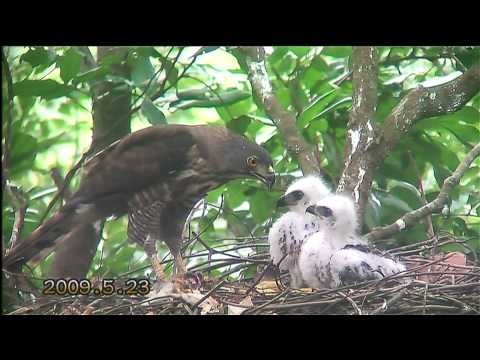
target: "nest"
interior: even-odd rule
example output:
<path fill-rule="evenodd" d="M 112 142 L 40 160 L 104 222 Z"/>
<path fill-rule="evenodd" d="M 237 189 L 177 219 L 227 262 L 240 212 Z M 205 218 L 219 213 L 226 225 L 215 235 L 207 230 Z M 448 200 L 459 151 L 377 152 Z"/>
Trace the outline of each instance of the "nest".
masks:
<path fill-rule="evenodd" d="M 370 281 L 336 289 L 292 289 L 288 287 L 288 274 L 271 277 L 267 254 L 257 254 L 246 257 L 234 256 L 230 259 L 215 262 L 211 260 L 193 267 L 205 275 L 212 270 L 228 266 L 234 269 L 225 271 L 221 277 L 204 276 L 198 288 L 184 295 L 170 296 L 156 296 L 152 293 L 148 296 L 90 296 L 40 297 L 18 305 L 10 314 L 88 314 L 103 315 L 124 314 L 129 315 L 194 314 L 229 315 L 249 314 L 480 314 L 480 268 L 475 252 L 472 259 L 468 259 L 463 253 L 457 252 L 435 255 L 431 255 L 431 250 L 441 249 L 443 245 L 462 242 L 448 237 L 437 242 L 430 240 L 389 250 L 392 255 L 400 256 L 409 270 L 378 281 Z M 233 281 L 228 280 L 229 274 L 252 266 L 253 263 L 258 269 L 256 276 Z M 224 250 L 215 250 L 228 255 L 235 247 Z M 250 246 L 258 248 L 258 243 L 252 242 Z M 207 253 L 211 255 L 211 248 Z"/>

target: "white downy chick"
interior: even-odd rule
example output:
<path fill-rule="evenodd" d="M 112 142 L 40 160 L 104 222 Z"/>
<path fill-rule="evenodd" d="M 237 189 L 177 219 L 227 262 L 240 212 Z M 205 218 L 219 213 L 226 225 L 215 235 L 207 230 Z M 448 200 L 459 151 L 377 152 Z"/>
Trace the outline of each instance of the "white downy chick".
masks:
<path fill-rule="evenodd" d="M 307 211 L 319 217 L 321 230 L 320 232 L 311 236 L 305 244 L 300 256 L 299 265 L 302 276 L 308 287 L 328 287 L 333 288 L 352 283 L 382 278 L 405 270 L 405 266 L 368 245 L 358 234 L 358 221 L 354 203 L 349 197 L 341 195 L 332 195 L 320 201 L 315 205 L 307 208 Z"/>
<path fill-rule="evenodd" d="M 336 287 L 371 280 L 379 280 L 383 278 L 406 270 L 405 265 L 369 246 L 358 244 L 353 245 L 348 245 L 334 253 L 330 262 L 330 267 L 332 278 L 332 282 L 331 287 Z"/>
<path fill-rule="evenodd" d="M 364 244 L 366 243 L 356 236 L 358 229 L 358 222 L 354 202 L 347 197 L 342 195 L 331 194 L 313 205 L 307 208 L 306 212 L 316 216 L 320 230 L 306 239 L 300 253 L 298 266 L 301 277 L 305 285 L 313 288 L 330 287 L 332 280 L 332 276 L 330 268 L 330 260 L 333 254 L 348 244 Z"/>
<path fill-rule="evenodd" d="M 318 219 L 313 215 L 306 213 L 306 208 L 330 194 L 330 190 L 318 176 L 311 175 L 299 179 L 289 186 L 286 192 L 277 202 L 277 207 L 282 207 L 286 206 L 290 209 L 275 222 L 270 230 L 268 238 L 270 247 L 270 255 L 274 264 L 279 266 L 280 270 L 289 270 L 292 280 L 292 286 L 297 287 L 301 286 L 301 279 L 299 279 L 298 260 L 299 252 L 304 240 L 313 233 L 318 232 Z"/>

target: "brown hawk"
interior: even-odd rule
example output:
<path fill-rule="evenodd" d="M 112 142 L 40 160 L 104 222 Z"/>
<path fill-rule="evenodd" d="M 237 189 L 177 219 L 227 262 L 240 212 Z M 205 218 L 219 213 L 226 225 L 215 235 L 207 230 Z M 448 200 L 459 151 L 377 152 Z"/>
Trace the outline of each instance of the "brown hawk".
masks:
<path fill-rule="evenodd" d="M 166 280 L 156 252 L 156 241 L 164 241 L 170 249 L 175 261 L 175 279 L 184 277 L 185 268 L 180 252 L 184 225 L 193 206 L 210 191 L 232 179 L 251 177 L 256 178 L 271 187 L 275 180 L 271 157 L 262 147 L 221 127 L 206 125 L 191 126 L 185 125 L 163 125 L 148 128 L 135 132 L 109 147 L 92 159 L 85 168 L 85 173 L 78 190 L 66 204 L 53 217 L 38 228 L 25 240 L 16 245 L 3 259 L 4 269 L 17 272 L 27 262 L 36 263 L 47 255 L 79 224 L 96 223 L 107 217 L 128 214 L 128 238 L 143 246 L 152 263 L 153 268 L 159 280 Z"/>

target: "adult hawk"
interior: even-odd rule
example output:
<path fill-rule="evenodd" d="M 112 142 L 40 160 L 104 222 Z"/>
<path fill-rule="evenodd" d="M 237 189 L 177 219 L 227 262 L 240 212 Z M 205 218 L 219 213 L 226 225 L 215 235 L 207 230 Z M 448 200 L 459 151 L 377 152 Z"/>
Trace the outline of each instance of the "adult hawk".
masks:
<path fill-rule="evenodd" d="M 354 202 L 348 196 L 332 194 L 320 201 L 315 205 L 308 207 L 306 211 L 318 217 L 320 222 L 320 230 L 307 239 L 300 253 L 299 266 L 302 278 L 307 286 L 315 288 L 325 287 L 334 288 L 352 283 L 381 278 L 405 270 L 404 266 L 376 249 L 370 246 L 359 236 L 358 223 Z"/>
<path fill-rule="evenodd" d="M 170 249 L 175 261 L 175 280 L 181 281 L 186 270 L 181 256 L 182 234 L 186 220 L 193 206 L 210 191 L 232 179 L 249 177 L 258 179 L 271 187 L 275 180 L 271 157 L 262 147 L 221 127 L 206 125 L 191 126 L 183 125 L 165 125 L 150 127 L 133 133 L 109 147 L 95 157 L 87 164 L 85 173 L 78 190 L 66 204 L 52 218 L 37 229 L 26 239 L 14 247 L 3 260 L 3 267 L 11 271 L 19 271 L 22 265 L 30 261 L 36 263 L 48 254 L 69 232 L 80 224 L 95 223 L 107 217 L 128 214 L 128 238 L 143 246 L 152 263 L 153 268 L 159 280 L 165 280 L 165 276 L 156 252 L 156 240 L 164 241 Z"/>
<path fill-rule="evenodd" d="M 277 207 L 288 207 L 289 211 L 281 216 L 273 225 L 269 232 L 268 238 L 270 247 L 270 255 L 274 264 L 278 266 L 280 270 L 288 270 L 291 277 L 291 286 L 296 287 L 301 287 L 301 278 L 298 267 L 298 258 L 303 241 L 309 236 L 319 230 L 319 222 L 316 216 L 306 213 L 306 209 L 311 205 L 316 203 L 331 192 L 324 183 L 318 176 L 310 175 L 305 177 L 301 178 L 290 185 L 283 196 L 277 201 Z"/>

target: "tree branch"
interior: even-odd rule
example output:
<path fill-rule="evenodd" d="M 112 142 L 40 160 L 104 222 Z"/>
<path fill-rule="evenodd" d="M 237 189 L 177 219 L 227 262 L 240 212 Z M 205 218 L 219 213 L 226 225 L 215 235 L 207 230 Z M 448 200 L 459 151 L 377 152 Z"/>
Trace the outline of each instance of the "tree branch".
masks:
<path fill-rule="evenodd" d="M 10 241 L 10 249 L 12 249 L 19 240 L 21 235 L 21 232 L 23 228 L 27 206 L 27 198 L 24 192 L 18 187 L 10 185 L 6 187 L 11 199 L 12 207 L 15 212 L 15 218 L 12 230 Z"/>
<path fill-rule="evenodd" d="M 367 200 L 373 177 L 373 168 L 369 165 L 369 160 L 365 153 L 371 145 L 375 142 L 377 130 L 374 120 L 377 104 L 377 83 L 378 73 L 377 52 L 374 47 L 360 47 L 353 47 L 352 59 L 353 87 L 352 108 L 350 112 L 350 118 L 347 127 L 347 139 L 345 147 L 344 166 L 337 190 L 338 193 L 346 192 L 351 193 L 361 213 Z"/>
<path fill-rule="evenodd" d="M 6 55 L 2 47 L 2 67 L 7 81 L 8 101 L 8 108 L 6 113 L 7 119 L 7 127 L 5 137 L 4 151 L 3 155 L 2 164 L 2 193 L 4 193 L 8 176 L 10 164 L 10 156 L 12 133 L 13 111 L 13 100 L 14 96 L 13 91 L 13 83 L 11 74 L 10 69 Z"/>
<path fill-rule="evenodd" d="M 347 148 L 345 159 L 346 164 L 337 191 L 351 191 L 359 206 L 359 212 L 363 210 L 375 171 L 401 139 L 411 128 L 415 123 L 423 119 L 456 111 L 465 105 L 480 89 L 480 63 L 477 63 L 462 75 L 447 83 L 427 88 L 420 86 L 413 90 L 402 99 L 387 118 L 380 129 L 375 129 L 374 124 L 369 123 L 367 113 L 362 116 L 362 112 L 352 110 L 348 133 Z M 354 93 L 361 93 L 361 81 L 358 77 L 368 76 L 364 71 L 360 69 L 361 65 L 354 61 L 354 66 L 357 71 L 357 79 L 360 83 L 354 80 Z M 355 116 L 359 116 L 367 124 L 360 131 L 353 127 L 352 120 Z M 356 164 L 353 159 L 355 151 L 351 153 L 352 159 L 348 159 L 350 155 L 349 147 L 355 148 L 360 158 Z M 353 101 L 353 108 L 358 107 L 358 96 Z M 365 104 L 361 104 L 373 114 L 372 108 Z M 370 95 L 376 97 L 376 93 Z"/>
<path fill-rule="evenodd" d="M 72 194 L 70 190 L 69 191 L 68 186 L 64 186 L 65 180 L 61 174 L 60 171 L 58 167 L 53 167 L 55 168 L 50 169 L 50 174 L 55 184 L 59 190 L 63 189 L 63 198 L 67 201 L 71 198 Z"/>
<path fill-rule="evenodd" d="M 374 152 L 377 155 L 374 160 L 375 165 L 380 164 L 388 154 L 397 144 L 402 136 L 406 134 L 415 123 L 423 119 L 457 111 L 461 108 L 474 96 L 480 91 L 480 63 L 477 63 L 464 73 L 455 79 L 443 84 L 426 88 L 421 86 L 417 87 L 404 97 L 387 118 L 382 128 L 382 136 L 380 140 L 378 150 Z"/>
<path fill-rule="evenodd" d="M 81 71 L 84 72 L 94 68 L 96 65 L 95 60 L 88 47 L 89 46 L 75 46 L 74 48 L 78 51 L 83 55 L 81 63 Z"/>
<path fill-rule="evenodd" d="M 66 176 L 62 189 L 59 194 L 64 191 L 74 173 L 90 155 L 94 154 L 127 135 L 131 131 L 130 127 L 131 91 L 130 87 L 122 87 L 116 88 L 116 84 L 108 81 L 101 81 L 92 86 L 93 110 L 93 126 L 92 141 L 89 149 L 75 166 Z M 64 241 L 57 247 L 56 252 L 48 273 L 48 278 L 82 278 L 86 276 L 94 256 L 102 234 L 103 222 L 96 225 L 90 224 L 74 228 L 66 237 Z M 121 58 L 125 58 L 128 52 L 128 47 L 111 47 L 99 46 L 97 53 L 97 62 L 101 63 L 102 59 L 112 54 L 116 54 Z M 124 63 L 112 66 L 112 74 L 127 77 L 129 72 L 128 66 Z M 87 59 L 92 60 L 87 54 Z"/>
<path fill-rule="evenodd" d="M 303 138 L 296 127 L 296 120 L 295 115 L 290 112 L 283 109 L 274 92 L 265 67 L 265 51 L 263 47 L 240 47 L 240 51 L 246 55 L 246 61 L 248 69 L 248 77 L 251 84 L 253 93 L 268 115 L 273 121 L 282 135 L 286 145 L 287 150 L 296 158 L 304 174 L 321 173 L 321 169 L 316 159 L 313 147 L 308 144 Z"/>
<path fill-rule="evenodd" d="M 395 222 L 387 226 L 381 228 L 375 229 L 366 235 L 365 238 L 368 241 L 372 241 L 391 236 L 415 224 L 424 217 L 436 211 L 440 211 L 446 203 L 448 199 L 448 195 L 459 182 L 461 178 L 471 164 L 480 154 L 480 143 L 478 143 L 467 155 L 459 165 L 452 175 L 445 180 L 437 198 L 429 203 L 417 209 L 406 214 Z"/>

